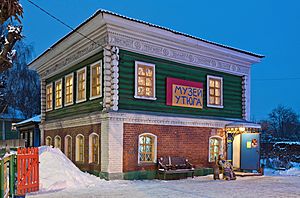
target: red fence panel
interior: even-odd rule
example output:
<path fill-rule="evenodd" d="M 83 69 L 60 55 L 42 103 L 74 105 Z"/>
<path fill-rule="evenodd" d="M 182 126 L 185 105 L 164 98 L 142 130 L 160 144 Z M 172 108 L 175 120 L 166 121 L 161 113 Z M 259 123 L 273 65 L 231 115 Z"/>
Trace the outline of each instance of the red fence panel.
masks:
<path fill-rule="evenodd" d="M 38 148 L 19 148 L 17 151 L 17 194 L 20 195 L 24 195 L 28 192 L 34 192 L 39 190 L 39 152 Z"/>

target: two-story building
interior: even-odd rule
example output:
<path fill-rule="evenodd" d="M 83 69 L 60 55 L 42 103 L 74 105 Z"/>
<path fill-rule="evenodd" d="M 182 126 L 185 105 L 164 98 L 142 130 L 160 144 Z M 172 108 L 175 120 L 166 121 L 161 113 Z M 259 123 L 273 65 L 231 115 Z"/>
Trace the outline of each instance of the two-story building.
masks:
<path fill-rule="evenodd" d="M 219 154 L 223 154 L 234 163 L 236 168 L 241 168 L 250 161 L 243 162 L 242 152 L 243 148 L 243 134 L 257 134 L 258 125 L 249 122 L 250 116 L 250 93 L 251 65 L 259 62 L 263 56 L 198 38 L 166 28 L 106 11 L 100 10 L 34 60 L 29 66 L 37 71 L 41 78 L 41 140 L 44 144 L 58 146 L 80 169 L 92 172 L 109 179 L 120 178 L 151 178 L 155 177 L 157 159 L 162 156 L 185 156 L 196 167 L 198 175 L 212 165 Z M 259 135 L 250 141 L 246 141 L 246 148 L 258 148 Z"/>

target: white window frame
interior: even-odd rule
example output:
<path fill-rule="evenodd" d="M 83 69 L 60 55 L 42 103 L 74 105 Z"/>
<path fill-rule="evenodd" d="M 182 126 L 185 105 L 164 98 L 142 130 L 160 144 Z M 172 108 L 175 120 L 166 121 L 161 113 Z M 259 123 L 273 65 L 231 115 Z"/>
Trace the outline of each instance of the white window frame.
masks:
<path fill-rule="evenodd" d="M 139 61 L 135 61 L 135 93 L 134 98 L 139 99 L 154 100 L 158 99 L 156 97 L 156 86 L 155 69 L 155 64 L 147 63 Z M 138 93 L 138 66 L 139 64 L 151 67 L 153 67 L 153 97 L 139 96 Z"/>
<path fill-rule="evenodd" d="M 100 141 L 99 135 L 96 133 L 91 133 L 89 136 L 89 163 L 94 163 L 99 164 L 99 159 L 100 155 L 99 151 L 100 145 L 99 141 Z M 98 138 L 98 152 L 97 150 L 98 156 L 98 160 L 97 162 L 93 162 L 92 159 L 92 138 L 93 136 L 97 136 Z"/>
<path fill-rule="evenodd" d="M 68 148 L 67 141 L 66 141 L 68 137 L 70 137 L 71 143 L 71 155 L 70 158 L 71 156 L 70 160 L 72 160 L 73 157 L 72 156 L 73 152 L 72 154 L 73 150 L 72 152 L 72 142 L 73 144 L 72 140 L 72 136 L 68 135 L 66 135 L 64 139 L 64 151 L 66 156 L 67 156 L 67 152 Z"/>
<path fill-rule="evenodd" d="M 47 146 L 51 146 L 52 144 L 52 137 L 48 136 L 47 135 L 46 140 L 45 142 Z M 47 145 L 47 139 L 50 139 L 50 145 Z"/>
<path fill-rule="evenodd" d="M 46 97 L 46 112 L 53 110 L 53 83 L 50 83 L 46 85 L 46 89 L 45 93 Z M 47 91 L 48 87 L 51 87 L 52 91 L 51 98 L 51 108 L 47 109 L 47 102 L 48 104 L 47 97 Z"/>
<path fill-rule="evenodd" d="M 224 108 L 223 103 L 223 77 L 213 76 L 211 75 L 207 75 L 207 107 L 218 108 Z M 221 82 L 221 86 L 220 91 L 221 89 L 220 100 L 220 105 L 215 105 L 209 104 L 209 95 L 210 97 L 209 90 L 209 81 L 210 79 L 214 79 L 222 81 Z"/>
<path fill-rule="evenodd" d="M 211 161 L 210 156 L 211 155 L 210 148 L 211 147 L 210 142 L 211 139 L 218 139 L 220 142 L 220 149 L 219 156 L 221 153 L 222 155 L 224 151 L 223 150 L 223 138 L 221 136 L 215 135 L 216 136 L 211 136 L 209 139 L 209 146 L 208 151 L 209 149 L 208 161 L 210 162 L 214 162 L 216 161 Z"/>
<path fill-rule="evenodd" d="M 138 138 L 138 164 L 142 164 L 146 163 L 144 164 L 151 163 L 156 163 L 157 161 L 157 136 L 151 133 L 143 133 L 139 135 Z M 154 150 L 153 154 L 154 152 L 153 160 L 150 162 L 140 161 L 140 143 L 139 141 L 141 136 L 146 136 L 144 135 L 152 136 L 154 139 Z"/>
<path fill-rule="evenodd" d="M 76 136 L 75 145 L 75 161 L 80 163 L 84 163 L 85 158 L 84 155 L 84 144 L 85 138 L 83 134 L 79 134 Z M 79 161 L 79 144 L 78 137 L 81 136 L 83 137 L 83 161 Z"/>
<path fill-rule="evenodd" d="M 55 92 L 54 97 L 55 95 L 54 100 L 55 98 L 54 103 L 54 107 L 55 109 L 59 109 L 63 107 L 63 100 L 62 96 L 63 88 L 62 79 L 58 79 L 60 80 L 55 81 L 55 86 L 53 87 L 55 87 L 54 92 L 54 94 Z M 56 106 L 56 87 L 57 83 L 61 82 L 59 83 L 61 83 L 61 91 L 60 95 L 61 101 L 61 105 L 60 106 Z"/>
<path fill-rule="evenodd" d="M 76 73 L 77 78 L 76 81 L 77 81 L 76 86 L 76 103 L 80 103 L 86 101 L 86 97 L 87 99 L 86 95 L 87 85 L 86 87 L 87 83 L 87 74 L 86 70 L 87 71 L 86 67 L 83 68 L 76 71 Z M 80 100 L 78 100 L 78 79 L 79 81 L 78 74 L 82 71 L 84 70 L 85 74 L 85 87 L 84 94 L 85 98 Z"/>
<path fill-rule="evenodd" d="M 69 106 L 74 104 L 74 73 L 71 73 L 69 74 L 64 77 L 65 79 L 64 92 L 65 90 L 64 95 L 64 106 Z M 72 76 L 72 102 L 70 103 L 66 103 L 66 88 L 67 90 L 66 83 L 66 79 L 69 77 Z"/>
<path fill-rule="evenodd" d="M 54 138 L 54 148 L 57 148 L 61 150 L 61 145 L 62 147 L 61 142 L 62 144 L 61 137 L 59 135 L 56 135 Z M 57 147 L 56 143 L 56 139 L 59 139 L 60 145 L 60 147 Z"/>
<path fill-rule="evenodd" d="M 89 99 L 91 100 L 102 97 L 102 61 L 100 61 L 102 60 L 98 61 L 90 65 L 90 97 Z M 94 96 L 92 96 L 92 69 L 95 65 L 99 64 L 100 64 L 100 95 Z"/>

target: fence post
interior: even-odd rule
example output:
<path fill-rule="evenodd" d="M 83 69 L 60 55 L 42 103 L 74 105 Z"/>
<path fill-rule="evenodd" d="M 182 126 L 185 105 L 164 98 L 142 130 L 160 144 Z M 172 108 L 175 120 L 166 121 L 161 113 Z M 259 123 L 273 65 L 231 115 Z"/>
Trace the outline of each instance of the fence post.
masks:
<path fill-rule="evenodd" d="M 4 159 L 0 160 L 0 196 L 1 198 L 4 197 L 4 160 L 2 160 Z"/>
<path fill-rule="evenodd" d="M 9 180 L 10 194 L 13 198 L 15 194 L 15 170 L 16 160 L 15 162 L 16 157 L 15 155 L 11 155 L 10 158 L 9 176 Z"/>

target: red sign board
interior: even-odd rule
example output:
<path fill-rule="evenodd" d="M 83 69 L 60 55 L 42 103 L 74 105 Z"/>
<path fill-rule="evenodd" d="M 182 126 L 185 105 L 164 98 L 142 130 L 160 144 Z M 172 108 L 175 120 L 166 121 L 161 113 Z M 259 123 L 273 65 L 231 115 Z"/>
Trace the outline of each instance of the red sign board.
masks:
<path fill-rule="evenodd" d="M 203 108 L 203 83 L 190 81 L 174 78 L 169 78 L 168 76 L 167 81 L 167 105 L 172 106 L 177 106 L 195 108 Z"/>

